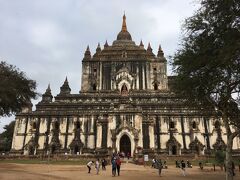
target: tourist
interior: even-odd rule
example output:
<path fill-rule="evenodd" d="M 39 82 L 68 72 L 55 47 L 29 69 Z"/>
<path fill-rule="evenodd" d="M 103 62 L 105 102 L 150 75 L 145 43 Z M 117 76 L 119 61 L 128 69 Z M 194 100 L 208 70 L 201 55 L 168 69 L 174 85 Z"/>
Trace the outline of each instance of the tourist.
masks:
<path fill-rule="evenodd" d="M 199 166 L 202 171 L 203 169 L 203 167 L 202 162 L 199 162 Z"/>
<path fill-rule="evenodd" d="M 116 164 L 118 176 L 120 176 L 120 171 L 121 161 L 120 157 L 117 157 Z"/>
<path fill-rule="evenodd" d="M 102 170 L 106 170 L 106 166 L 107 162 L 106 163 L 105 157 L 102 161 Z"/>
<path fill-rule="evenodd" d="M 152 160 L 152 168 L 155 168 L 155 162 L 156 164 L 154 157 Z"/>
<path fill-rule="evenodd" d="M 161 172 L 162 172 L 163 165 L 161 161 L 161 160 L 162 159 L 156 161 L 156 162 L 158 170 L 159 176 L 161 176 Z"/>
<path fill-rule="evenodd" d="M 131 156 L 129 152 L 127 154 L 128 161 L 130 157 Z"/>
<path fill-rule="evenodd" d="M 96 174 L 99 174 L 100 165 L 99 160 L 98 158 L 95 164 L 96 172 Z"/>
<path fill-rule="evenodd" d="M 183 176 L 186 176 L 186 172 L 185 171 L 186 165 L 183 159 L 181 162 L 181 168 Z"/>
<path fill-rule="evenodd" d="M 111 162 L 112 164 L 112 176 L 115 176 L 116 174 L 116 166 L 117 166 L 116 162 L 116 158 L 114 157 L 113 157 Z"/>
<path fill-rule="evenodd" d="M 89 161 L 87 164 L 88 169 L 88 173 L 92 172 L 91 171 L 91 167 L 94 163 L 94 161 Z"/>
<path fill-rule="evenodd" d="M 163 166 L 163 168 L 167 169 L 168 167 L 166 163 L 166 161 L 164 161 Z"/>
<path fill-rule="evenodd" d="M 179 163 L 177 159 L 176 162 L 176 168 L 179 168 Z"/>
<path fill-rule="evenodd" d="M 187 159 L 186 163 L 188 168 L 192 168 L 192 165 L 191 164 Z"/>

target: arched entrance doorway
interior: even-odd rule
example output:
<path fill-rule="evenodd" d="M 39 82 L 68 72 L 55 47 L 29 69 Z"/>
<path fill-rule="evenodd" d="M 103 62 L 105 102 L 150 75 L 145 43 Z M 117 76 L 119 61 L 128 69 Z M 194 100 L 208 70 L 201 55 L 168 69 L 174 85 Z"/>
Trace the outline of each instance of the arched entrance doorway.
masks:
<path fill-rule="evenodd" d="M 172 155 L 177 155 L 177 149 L 176 145 L 173 145 L 172 148 Z"/>
<path fill-rule="evenodd" d="M 123 135 L 120 140 L 120 152 L 124 152 L 126 156 L 129 152 L 131 155 L 131 142 L 128 136 L 127 135 Z"/>

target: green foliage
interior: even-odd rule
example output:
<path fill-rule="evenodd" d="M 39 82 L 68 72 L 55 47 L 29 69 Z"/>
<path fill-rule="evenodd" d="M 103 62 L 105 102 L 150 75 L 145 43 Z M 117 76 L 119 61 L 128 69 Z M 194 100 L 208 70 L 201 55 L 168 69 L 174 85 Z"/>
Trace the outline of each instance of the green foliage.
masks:
<path fill-rule="evenodd" d="M 201 8 L 197 11 L 195 15 L 187 19 L 183 27 L 185 33 L 182 42 L 182 46 L 173 57 L 173 62 L 174 72 L 177 74 L 175 86 L 176 93 L 187 99 L 189 103 L 193 103 L 207 109 L 217 110 L 220 116 L 226 116 L 236 126 L 240 127 L 239 116 L 240 118 L 240 111 L 238 107 L 240 104 L 239 100 L 240 86 L 240 12 L 240 1 L 236 0 L 201 0 Z"/>
<path fill-rule="evenodd" d="M 27 78 L 23 72 L 19 71 L 15 66 L 7 64 L 6 62 L 0 62 L 0 116 L 7 116 L 17 112 L 21 111 L 21 108 L 26 105 L 30 102 L 31 98 L 36 98 L 37 94 L 35 91 L 36 89 L 36 82 Z"/>
<path fill-rule="evenodd" d="M 215 154 L 215 158 L 216 164 L 221 165 L 223 165 L 225 160 L 226 153 L 223 151 L 216 151 Z"/>
<path fill-rule="evenodd" d="M 15 121 L 11 121 L 9 125 L 5 125 L 4 130 L 5 130 L 4 132 L 0 134 L 0 152 L 3 151 L 1 152 L 6 152 L 10 151 L 12 143 L 13 133 L 14 131 Z"/>

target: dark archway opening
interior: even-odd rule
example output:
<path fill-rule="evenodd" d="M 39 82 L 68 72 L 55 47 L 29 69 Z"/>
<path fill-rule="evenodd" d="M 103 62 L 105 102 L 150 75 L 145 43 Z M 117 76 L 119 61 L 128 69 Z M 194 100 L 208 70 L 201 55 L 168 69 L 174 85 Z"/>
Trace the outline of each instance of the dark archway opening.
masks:
<path fill-rule="evenodd" d="M 74 154 L 77 154 L 79 152 L 79 148 L 80 147 L 76 146 L 74 148 Z"/>
<path fill-rule="evenodd" d="M 95 92 L 97 88 L 96 84 L 93 84 L 92 87 Z"/>
<path fill-rule="evenodd" d="M 36 129 L 36 122 L 33 122 L 32 128 L 35 129 Z"/>
<path fill-rule="evenodd" d="M 195 150 L 197 155 L 200 155 L 200 150 L 199 146 L 195 146 Z"/>
<path fill-rule="evenodd" d="M 154 83 L 154 90 L 158 90 L 158 84 L 156 83 Z"/>
<path fill-rule="evenodd" d="M 128 153 L 131 155 L 131 144 L 130 139 L 127 135 L 123 135 L 120 140 L 120 152 L 124 152 L 126 156 Z"/>
<path fill-rule="evenodd" d="M 34 155 L 34 150 L 33 146 L 29 146 L 29 153 L 28 151 L 29 155 Z"/>
<path fill-rule="evenodd" d="M 175 125 L 173 121 L 170 122 L 170 127 L 171 129 L 175 128 Z"/>
<path fill-rule="evenodd" d="M 172 155 L 177 155 L 177 147 L 178 146 L 174 145 L 172 147 Z"/>
<path fill-rule="evenodd" d="M 192 128 L 195 129 L 196 129 L 196 123 L 197 122 L 193 121 Z"/>
<path fill-rule="evenodd" d="M 126 85 L 127 84 L 123 84 L 122 88 L 121 89 L 121 93 L 123 96 L 127 96 L 128 94 L 128 89 Z"/>
<path fill-rule="evenodd" d="M 78 121 L 77 120 L 76 127 L 77 130 L 80 129 L 80 122 Z"/>
<path fill-rule="evenodd" d="M 214 125 L 215 125 L 215 129 L 221 128 L 220 127 L 220 122 L 218 121 L 216 121 Z"/>
<path fill-rule="evenodd" d="M 51 148 L 51 152 L 52 154 L 55 153 L 56 149 L 55 145 L 52 145 Z"/>
<path fill-rule="evenodd" d="M 54 125 L 55 129 L 58 130 L 59 130 L 59 125 L 60 127 L 59 122 L 56 121 Z"/>

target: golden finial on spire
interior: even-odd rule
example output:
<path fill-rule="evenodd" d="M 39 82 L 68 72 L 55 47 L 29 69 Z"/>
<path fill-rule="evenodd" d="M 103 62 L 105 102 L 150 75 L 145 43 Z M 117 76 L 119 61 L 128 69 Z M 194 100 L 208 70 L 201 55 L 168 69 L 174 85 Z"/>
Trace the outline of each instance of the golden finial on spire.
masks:
<path fill-rule="evenodd" d="M 122 26 L 122 30 L 120 31 L 126 32 L 127 30 L 126 20 L 125 11 L 124 12 Z"/>

